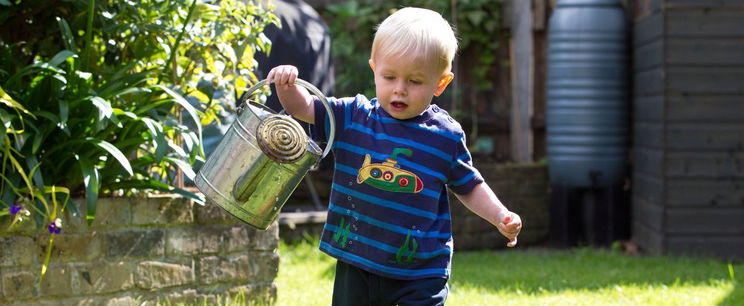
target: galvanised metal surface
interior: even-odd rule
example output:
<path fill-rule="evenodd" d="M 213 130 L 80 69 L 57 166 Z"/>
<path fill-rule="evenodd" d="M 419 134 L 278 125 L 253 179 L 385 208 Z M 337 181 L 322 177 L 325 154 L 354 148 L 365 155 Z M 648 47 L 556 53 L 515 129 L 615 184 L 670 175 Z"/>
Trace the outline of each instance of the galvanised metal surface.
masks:
<path fill-rule="evenodd" d="M 298 79 L 297 84 L 304 86 L 324 103 L 330 120 L 330 134 L 328 143 L 324 151 L 307 136 L 301 126 L 290 116 L 275 113 L 270 109 L 260 104 L 252 102 L 248 103 L 201 168 L 194 181 L 196 185 L 210 203 L 214 203 L 248 224 L 259 229 L 266 229 L 277 217 L 283 205 L 310 169 L 328 154 L 333 143 L 333 136 L 335 132 L 335 122 L 327 100 L 317 89 L 307 82 Z M 266 83 L 262 81 L 247 90 L 244 96 L 248 96 Z"/>

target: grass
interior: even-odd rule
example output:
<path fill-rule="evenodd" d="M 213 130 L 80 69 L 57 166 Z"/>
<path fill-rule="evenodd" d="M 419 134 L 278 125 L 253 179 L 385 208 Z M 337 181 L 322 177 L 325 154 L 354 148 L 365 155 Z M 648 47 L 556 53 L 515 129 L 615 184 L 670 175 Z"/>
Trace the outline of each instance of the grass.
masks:
<path fill-rule="evenodd" d="M 717 260 L 652 256 L 635 256 L 617 252 L 581 248 L 568 251 L 520 248 L 512 250 L 465 252 L 456 252 L 453 259 L 450 292 L 447 305 L 587 305 L 744 305 L 744 277 L 744 263 L 726 263 Z M 276 281 L 278 292 L 277 305 L 330 305 L 335 267 L 335 260 L 317 250 L 317 242 L 303 242 L 294 245 L 281 244 L 279 250 L 281 259 L 278 277 Z"/>

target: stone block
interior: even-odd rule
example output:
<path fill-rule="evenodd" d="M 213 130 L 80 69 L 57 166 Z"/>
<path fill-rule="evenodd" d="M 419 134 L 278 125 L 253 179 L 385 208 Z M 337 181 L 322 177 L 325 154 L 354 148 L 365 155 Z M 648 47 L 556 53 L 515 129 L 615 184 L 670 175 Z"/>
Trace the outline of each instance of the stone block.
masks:
<path fill-rule="evenodd" d="M 75 280 L 79 285 L 81 294 L 86 295 L 110 293 L 129 290 L 134 288 L 134 275 L 137 266 L 135 262 L 100 262 L 98 263 L 76 266 L 77 272 L 74 276 L 78 279 Z"/>
<path fill-rule="evenodd" d="M 104 305 L 105 298 L 99 297 L 70 297 L 66 298 L 56 297 L 51 298 L 37 299 L 33 299 L 33 303 L 28 302 L 22 303 L 12 304 L 15 305 L 26 305 L 33 304 L 33 306 L 58 306 L 62 305 L 69 306 L 93 306 Z"/>
<path fill-rule="evenodd" d="M 278 247 L 279 227 L 276 221 L 265 230 L 258 230 L 248 227 L 247 228 L 250 233 L 252 233 L 253 249 L 261 251 L 269 251 L 274 250 Z"/>
<path fill-rule="evenodd" d="M 165 252 L 165 230 L 161 229 L 152 229 L 148 230 L 122 230 L 111 232 L 102 233 L 102 239 L 106 256 L 115 258 L 124 257 L 144 257 L 163 256 Z"/>
<path fill-rule="evenodd" d="M 271 283 L 275 278 L 278 272 L 279 255 L 274 252 L 265 252 L 253 253 L 229 256 L 210 256 L 201 258 L 199 262 L 199 280 L 201 284 L 208 285 L 233 281 L 249 281 L 253 283 L 260 282 Z"/>
<path fill-rule="evenodd" d="M 4 296 L 11 300 L 19 298 L 29 298 L 38 295 L 38 292 L 36 288 L 36 273 L 28 270 L 22 270 L 18 271 L 2 271 L 2 280 Z"/>
<path fill-rule="evenodd" d="M 194 270 L 190 262 L 185 264 L 161 262 L 157 261 L 145 261 L 138 264 L 135 275 L 137 287 L 147 290 L 152 290 L 189 284 L 194 282 Z"/>
<path fill-rule="evenodd" d="M 75 282 L 77 270 L 74 268 L 64 265 L 56 265 L 49 267 L 40 285 L 40 291 L 42 296 L 69 296 L 77 294 L 78 290 Z"/>
<path fill-rule="evenodd" d="M 0 237 L 0 267 L 20 267 L 29 266 L 35 263 L 39 249 L 35 242 L 31 237 L 23 236 L 9 236 L 5 237 Z"/>
<path fill-rule="evenodd" d="M 35 221 L 29 218 L 24 218 L 20 220 L 10 228 L 10 224 L 12 223 L 10 218 L 3 221 L 5 222 L 0 222 L 0 235 L 6 235 L 4 234 L 15 235 L 28 235 L 39 231 L 38 230 Z"/>
<path fill-rule="evenodd" d="M 96 211 L 95 218 L 91 226 L 94 228 L 108 228 L 126 225 L 130 224 L 131 220 L 131 198 L 110 198 L 99 198 L 96 203 Z M 82 214 L 87 210 L 80 210 Z"/>
<path fill-rule="evenodd" d="M 63 223 L 63 230 L 65 234 L 74 233 L 84 233 L 89 231 L 89 229 L 86 218 L 86 206 L 84 198 L 71 198 L 68 203 L 65 211 L 61 218 Z M 76 206 L 81 215 L 73 215 L 71 207 Z"/>
<path fill-rule="evenodd" d="M 279 255 L 275 252 L 260 252 L 258 253 L 250 253 L 251 261 L 250 277 L 252 282 L 265 283 L 271 283 L 276 277 L 278 273 Z"/>
<path fill-rule="evenodd" d="M 165 250 L 167 255 L 184 256 L 200 254 L 215 254 L 219 252 L 225 240 L 228 233 L 227 228 L 220 226 L 203 226 L 199 227 L 181 227 L 168 229 L 167 234 Z"/>
<path fill-rule="evenodd" d="M 102 299 L 99 303 L 95 303 L 98 305 L 111 306 L 128 306 L 135 305 L 137 304 L 135 298 L 134 298 L 130 296 L 125 296 L 121 297 L 117 297 L 108 299 Z"/>
<path fill-rule="evenodd" d="M 157 305 L 201 305 L 199 304 L 208 305 L 215 305 L 213 304 L 203 304 L 204 299 L 200 299 L 200 297 L 197 291 L 192 289 L 168 293 L 167 295 L 157 297 Z"/>
<path fill-rule="evenodd" d="M 245 224 L 244 222 L 230 214 L 222 208 L 213 202 L 207 201 L 206 205 L 203 206 L 197 205 L 194 206 L 194 211 L 196 222 L 200 224 Z"/>
<path fill-rule="evenodd" d="M 254 243 L 252 239 L 254 229 L 250 228 L 244 225 L 242 226 L 232 226 L 226 230 L 226 235 L 224 243 L 225 250 L 229 253 L 241 251 L 246 251 L 252 248 Z M 262 244 L 269 245 L 265 240 Z"/>
<path fill-rule="evenodd" d="M 182 197 L 164 196 L 158 197 L 151 197 L 134 201 L 132 205 L 132 223 L 138 225 L 161 224 L 177 224 L 192 223 L 194 220 L 193 208 L 194 204 L 191 200 Z"/>
<path fill-rule="evenodd" d="M 252 266 L 250 256 L 246 254 L 231 257 L 217 256 L 212 256 L 204 257 L 199 260 L 199 280 L 201 284 L 208 285 L 231 281 L 244 280 L 248 280 L 250 276 Z"/>
<path fill-rule="evenodd" d="M 87 233 L 65 233 L 55 236 L 52 249 L 52 257 L 55 262 L 68 262 L 91 261 L 101 257 L 102 252 L 100 235 L 96 231 Z M 39 247 L 45 251 L 49 242 L 48 235 L 44 234 L 38 240 Z"/>
<path fill-rule="evenodd" d="M 166 241 L 166 254 L 169 256 L 173 255 L 178 256 L 185 256 L 201 254 L 216 254 L 222 252 L 232 253 L 233 252 L 245 251 L 253 249 L 255 245 L 256 230 L 244 225 L 208 225 L 210 226 L 172 228 L 168 230 Z M 271 239 L 262 235 L 261 238 L 262 247 L 269 248 L 275 245 L 265 239 Z"/>

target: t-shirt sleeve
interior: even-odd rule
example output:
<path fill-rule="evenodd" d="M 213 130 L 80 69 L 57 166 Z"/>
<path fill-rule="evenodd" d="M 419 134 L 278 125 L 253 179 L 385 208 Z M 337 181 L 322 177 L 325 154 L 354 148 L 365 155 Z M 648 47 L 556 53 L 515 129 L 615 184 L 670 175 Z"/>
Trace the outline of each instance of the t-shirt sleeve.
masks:
<path fill-rule="evenodd" d="M 464 135 L 456 144 L 455 157 L 452 165 L 450 179 L 447 186 L 454 192 L 461 195 L 470 193 L 475 186 L 485 181 L 477 169 L 473 166 L 472 157 L 467 148 Z"/>
<path fill-rule="evenodd" d="M 348 115 L 345 109 L 347 108 L 347 104 L 352 102 L 345 98 L 337 99 L 338 98 L 328 97 L 327 99 L 332 111 L 332 116 L 329 116 L 328 112 L 322 101 L 317 97 L 313 95 L 314 103 L 314 109 L 315 123 L 310 126 L 310 134 L 313 139 L 318 142 L 324 143 L 328 141 L 329 135 L 331 128 L 331 117 L 333 117 L 333 121 L 335 124 L 336 136 L 338 135 L 338 131 L 344 128 L 343 122 L 345 122 Z"/>

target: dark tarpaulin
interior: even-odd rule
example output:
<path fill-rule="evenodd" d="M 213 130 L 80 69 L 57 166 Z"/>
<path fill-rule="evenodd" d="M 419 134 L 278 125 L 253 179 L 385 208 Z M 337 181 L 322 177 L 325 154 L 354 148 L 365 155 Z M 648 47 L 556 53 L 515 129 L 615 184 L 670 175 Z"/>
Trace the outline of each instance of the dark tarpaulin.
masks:
<path fill-rule="evenodd" d="M 262 80 L 272 68 L 281 65 L 292 65 L 297 67 L 299 71 L 299 78 L 307 81 L 317 87 L 325 96 L 332 96 L 334 87 L 334 73 L 331 52 L 331 41 L 330 32 L 326 24 L 312 7 L 303 1 L 297 0 L 272 0 L 276 7 L 274 13 L 280 18 L 282 25 L 281 30 L 273 25 L 268 26 L 263 33 L 272 41 L 272 47 L 268 59 L 264 53 L 257 54 L 255 59 L 259 62 L 257 74 Z M 274 90 L 272 86 L 272 94 L 268 99 L 266 105 L 277 111 L 281 109 Z"/>

